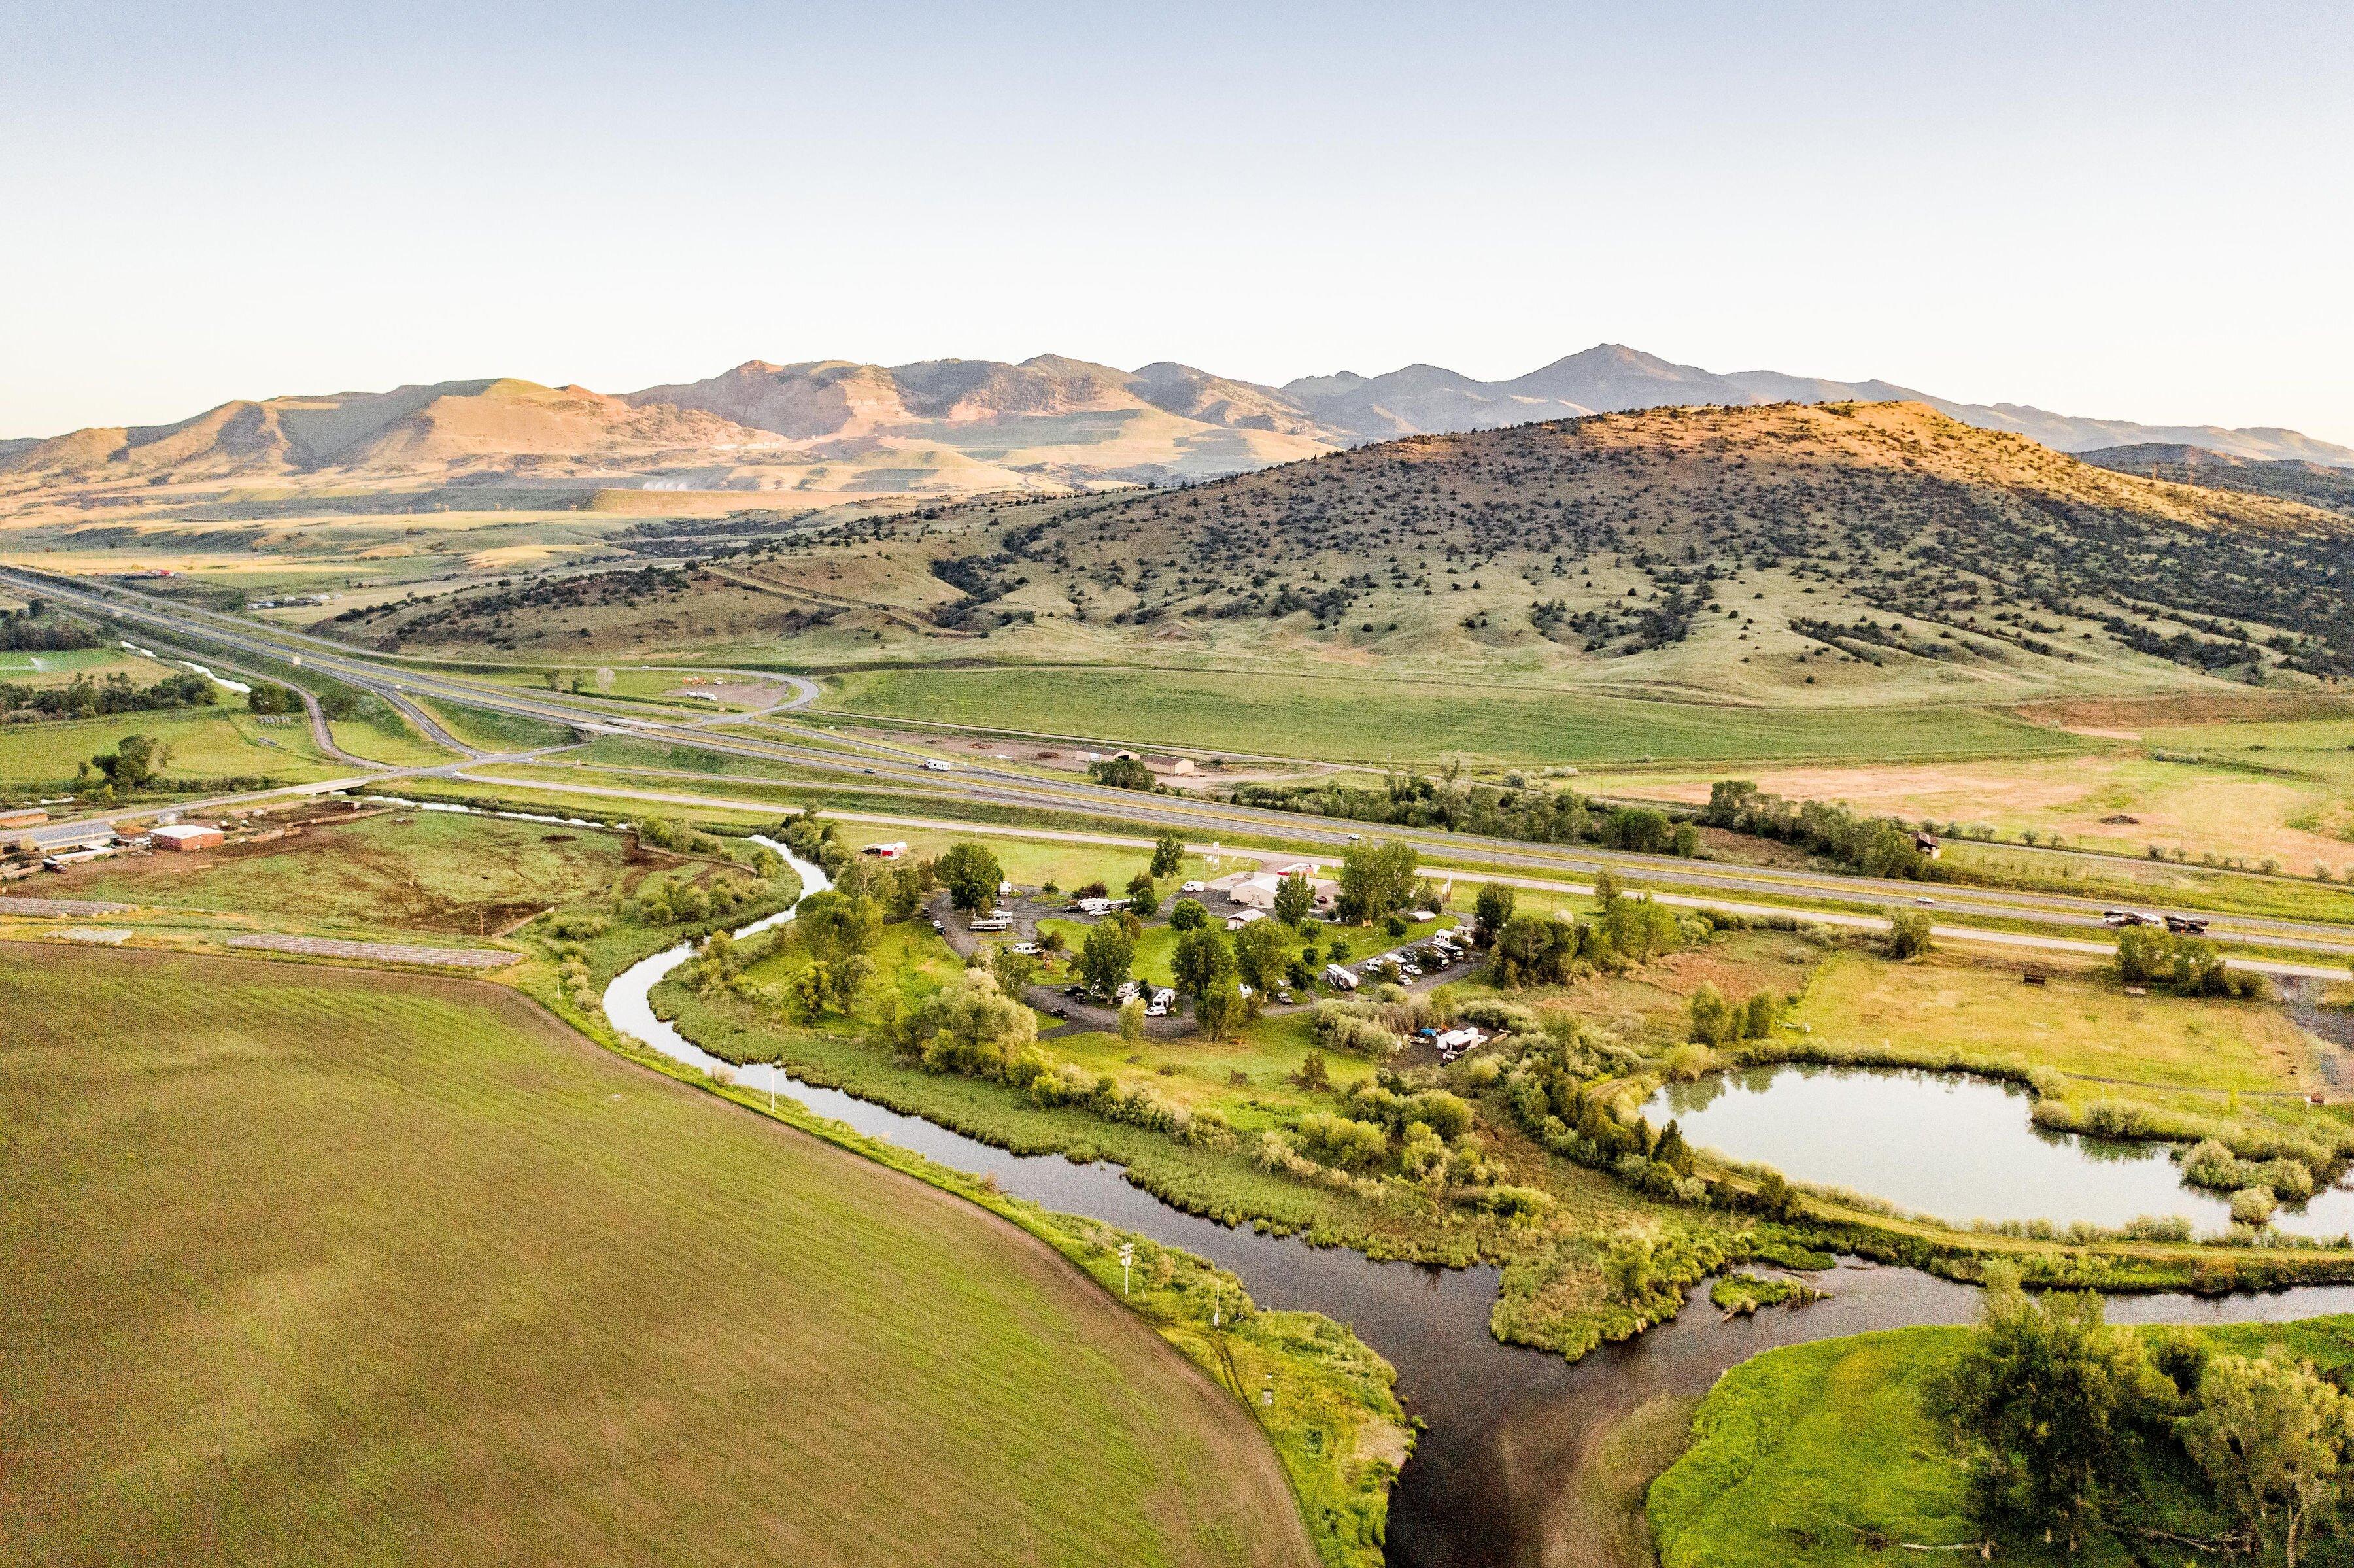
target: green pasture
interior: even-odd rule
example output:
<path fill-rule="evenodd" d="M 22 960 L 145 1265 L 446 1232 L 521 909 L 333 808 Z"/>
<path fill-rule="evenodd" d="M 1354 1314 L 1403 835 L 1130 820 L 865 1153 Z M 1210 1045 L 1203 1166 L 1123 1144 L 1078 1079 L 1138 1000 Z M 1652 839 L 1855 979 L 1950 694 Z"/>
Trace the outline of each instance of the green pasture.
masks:
<path fill-rule="evenodd" d="M 828 706 L 861 714 L 1188 747 L 1368 763 L 1427 766 L 1457 756 L 1474 763 L 1552 764 L 1662 759 L 1949 757 L 2053 754 L 2087 749 L 2081 738 L 1988 712 L 1963 707 L 1774 709 L 1650 702 L 1512 686 L 1257 673 L 1120 668 L 1044 668 L 864 671 L 835 677 Z"/>
<path fill-rule="evenodd" d="M 2076 1077 L 2221 1094 L 2297 1091 L 2304 1087 L 2306 1043 L 2276 1006 L 2265 1002 L 2126 994 L 2113 975 L 2044 965 L 2050 977 L 2041 988 L 2022 985 L 2016 965 L 1938 956 L 1902 964 L 1859 953 L 1838 953 L 1819 970 L 1792 1021 L 1809 1026 L 1809 1041 L 1829 1048 L 1875 1047 L 1894 1040 L 1929 1054 L 1951 1050 L 1969 1056 L 2016 1052 L 2031 1065 L 2049 1066 Z"/>
<path fill-rule="evenodd" d="M 265 726 L 246 710 L 223 706 L 129 714 L 84 720 L 51 721 L 0 726 L 0 789 L 22 793 L 37 789 L 53 792 L 74 782 L 78 765 L 94 755 L 112 750 L 125 735 L 144 734 L 170 744 L 173 754 L 167 775 L 173 778 L 272 777 L 288 784 L 334 777 L 349 769 L 324 758 L 316 748 L 304 721 Z"/>

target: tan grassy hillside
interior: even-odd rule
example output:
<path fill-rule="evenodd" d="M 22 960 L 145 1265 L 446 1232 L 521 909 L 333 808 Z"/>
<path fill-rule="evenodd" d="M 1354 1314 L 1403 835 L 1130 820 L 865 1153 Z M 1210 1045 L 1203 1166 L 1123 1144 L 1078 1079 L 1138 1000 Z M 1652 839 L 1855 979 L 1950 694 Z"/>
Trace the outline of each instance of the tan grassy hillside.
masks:
<path fill-rule="evenodd" d="M 1630 693 L 1777 701 L 1999 698 L 2262 681 L 2293 684 L 2354 673 L 2354 524 L 2280 500 L 2156 483 L 2088 465 L 2015 436 L 1976 429 L 1915 404 L 1648 410 L 1458 436 L 1410 438 L 1197 486 L 1043 502 L 984 502 L 856 515 L 814 536 L 740 546 L 710 563 L 730 596 L 752 586 L 830 610 L 790 652 L 811 662 L 917 657 L 1260 663 L 1601 686 Z M 490 593 L 355 616 L 352 633 L 454 647 L 510 634 L 520 647 L 567 648 L 581 629 L 560 617 L 520 614 L 534 589 L 512 584 Z M 641 614 L 606 613 L 592 630 L 595 646 L 757 649 L 680 633 L 691 612 L 649 602 Z M 637 542 L 658 548 L 663 527 L 648 524 Z"/>

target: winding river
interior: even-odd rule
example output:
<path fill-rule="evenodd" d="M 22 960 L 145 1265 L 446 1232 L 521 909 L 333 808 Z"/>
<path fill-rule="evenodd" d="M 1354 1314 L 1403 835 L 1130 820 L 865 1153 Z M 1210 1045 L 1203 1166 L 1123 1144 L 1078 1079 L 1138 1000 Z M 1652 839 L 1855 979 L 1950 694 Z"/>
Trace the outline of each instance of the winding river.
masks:
<path fill-rule="evenodd" d="M 1828 1298 L 1807 1308 L 1725 1320 L 1702 1298 L 1670 1323 L 1572 1364 L 1553 1354 L 1499 1344 L 1488 1330 L 1499 1275 L 1490 1267 L 1453 1270 L 1372 1262 L 1353 1251 L 1317 1248 L 1181 1213 L 1129 1183 L 1114 1164 L 1075 1164 L 1058 1155 L 1022 1157 L 765 1065 L 737 1066 L 701 1051 L 652 1010 L 651 990 L 695 949 L 684 943 L 633 965 L 611 981 L 602 1000 L 613 1026 L 663 1054 L 758 1091 L 789 1095 L 819 1113 L 971 1173 L 993 1175 L 1003 1189 L 1063 1212 L 1087 1214 L 1207 1257 L 1239 1276 L 1262 1306 L 1319 1311 L 1350 1325 L 1398 1369 L 1400 1393 L 1425 1428 L 1392 1496 L 1387 1561 L 1409 1568 L 1612 1568 L 1583 1484 L 1597 1446 L 1619 1419 L 1658 1395 L 1703 1393 L 1723 1370 L 1763 1350 L 1882 1328 L 1971 1320 L 1976 1289 L 1909 1270 L 1857 1265 L 1829 1271 L 1818 1280 Z M 2354 1286 L 2313 1287 L 2213 1300 L 2174 1295 L 2112 1298 L 2111 1320 L 2139 1323 L 2274 1320 L 2354 1309 Z M 784 856 L 809 893 L 831 885 L 822 872 L 771 839 L 754 838 Z M 744 927 L 747 936 L 790 919 L 790 910 Z"/>

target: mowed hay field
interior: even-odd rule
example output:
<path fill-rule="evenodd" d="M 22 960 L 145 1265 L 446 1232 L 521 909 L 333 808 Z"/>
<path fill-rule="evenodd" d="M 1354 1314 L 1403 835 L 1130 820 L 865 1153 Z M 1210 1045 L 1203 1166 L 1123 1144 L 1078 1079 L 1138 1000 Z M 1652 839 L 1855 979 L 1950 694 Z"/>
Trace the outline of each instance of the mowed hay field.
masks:
<path fill-rule="evenodd" d="M 880 671 L 837 676 L 824 705 L 858 714 L 1165 745 L 1331 760 L 1424 765 L 1458 755 L 1473 763 L 1532 764 L 1689 758 L 1839 758 L 2040 755 L 2082 751 L 2090 742 L 1998 714 L 1965 707 L 1776 709 L 1640 701 L 1536 688 L 1437 682 L 1125 668 L 1039 667 L 1027 669 Z"/>
<path fill-rule="evenodd" d="M 1312 1563 L 1314 1558 L 1274 1455 L 1245 1411 L 1078 1271 L 1030 1235 L 950 1196 L 597 1050 L 512 993 L 486 986 L 239 960 L 11 946 L 0 952 L 0 1114 L 13 1177 L 1 1188 L 0 1560 L 11 1563 Z"/>

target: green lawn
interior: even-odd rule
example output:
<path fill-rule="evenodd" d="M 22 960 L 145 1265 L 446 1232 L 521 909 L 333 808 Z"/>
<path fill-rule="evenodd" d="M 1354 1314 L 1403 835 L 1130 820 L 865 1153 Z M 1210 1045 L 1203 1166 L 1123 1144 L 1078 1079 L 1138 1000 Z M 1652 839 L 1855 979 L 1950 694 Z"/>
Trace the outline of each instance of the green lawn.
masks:
<path fill-rule="evenodd" d="M 13 1282 L 0 1301 L 0 1481 L 10 1562 L 648 1563 L 1304 1564 L 1316 1561 L 1273 1453 L 1244 1409 L 1051 1248 L 954 1197 L 595 1050 L 513 994 L 482 986 L 233 960 L 27 947 L 0 960 L 0 1106 L 16 1177 L 0 1189 L 0 1232 Z"/>
<path fill-rule="evenodd" d="M 120 715 L 101 718 L 0 726 L 0 791 L 53 793 L 73 783 L 80 762 L 111 749 L 128 734 L 142 733 L 167 742 L 174 751 L 168 771 L 172 778 L 270 776 L 288 783 L 309 781 L 348 772 L 348 766 L 331 762 L 318 752 L 304 722 L 265 726 L 242 708 L 219 707 Z"/>
<path fill-rule="evenodd" d="M 1245 1135 L 1288 1121 L 1302 1111 L 1331 1108 L 1331 1094 L 1302 1090 L 1289 1082 L 1314 1046 L 1304 1012 L 1257 1019 L 1221 1043 L 1193 1033 L 1169 1039 L 1149 1036 L 1133 1047 L 1113 1033 L 1092 1033 L 1058 1036 L 1048 1044 L 1054 1054 L 1098 1074 L 1145 1075 L 1162 1096 L 1193 1108 L 1215 1107 Z M 1371 1062 L 1343 1054 L 1328 1055 L 1328 1076 L 1339 1092 L 1376 1071 Z"/>
<path fill-rule="evenodd" d="M 1167 745 L 1373 763 L 1427 764 L 1450 756 L 1490 763 L 1578 763 L 1667 758 L 1897 758 L 2052 754 L 2087 749 L 2082 738 L 1969 707 L 1768 709 L 1648 702 L 1522 687 L 1268 674 L 1110 668 L 864 671 L 835 678 L 827 706 L 864 714 Z"/>
<path fill-rule="evenodd" d="M 1811 1039 L 1828 1047 L 1874 1047 L 1889 1040 L 1932 1054 L 1950 1049 L 1969 1055 L 2016 1052 L 2032 1065 L 2051 1066 L 2069 1075 L 2188 1089 L 2261 1091 L 2301 1089 L 2304 1042 L 2277 1008 L 2265 1003 L 2126 995 L 2113 976 L 2054 969 L 2044 988 L 2024 987 L 2015 968 L 1941 956 L 1901 965 L 1856 953 L 1834 955 L 1819 972 L 1794 1020 L 1811 1027 Z"/>
<path fill-rule="evenodd" d="M 1691 1448 L 1651 1487 L 1649 1515 L 1663 1568 L 1862 1568 L 1915 1555 L 1872 1549 L 1872 1537 L 1933 1547 L 1973 1542 L 1979 1534 L 1966 1516 L 1964 1471 L 1919 1408 L 1924 1381 L 1963 1351 L 1967 1330 L 1920 1327 L 1859 1335 L 1767 1351 L 1727 1372 L 1696 1412 Z M 2275 1345 L 2326 1368 L 2354 1364 L 2354 1318 L 2332 1317 L 2285 1324 L 2255 1324 L 2199 1330 L 2218 1350 L 2253 1355 Z M 2147 1505 L 2180 1533 L 2211 1535 L 2229 1527 L 2179 1463 L 2157 1467 L 2157 1487 Z M 1997 1561 L 2103 1568 L 2137 1563 L 2176 1563 L 2183 1555 L 2144 1556 L 2115 1536 L 2101 1534 L 2075 1556 L 2031 1539 L 2001 1541 Z M 2312 1563 L 2343 1564 L 2349 1544 L 2343 1536 L 2317 1543 Z M 1964 1553 L 1923 1554 L 1959 1560 Z"/>

